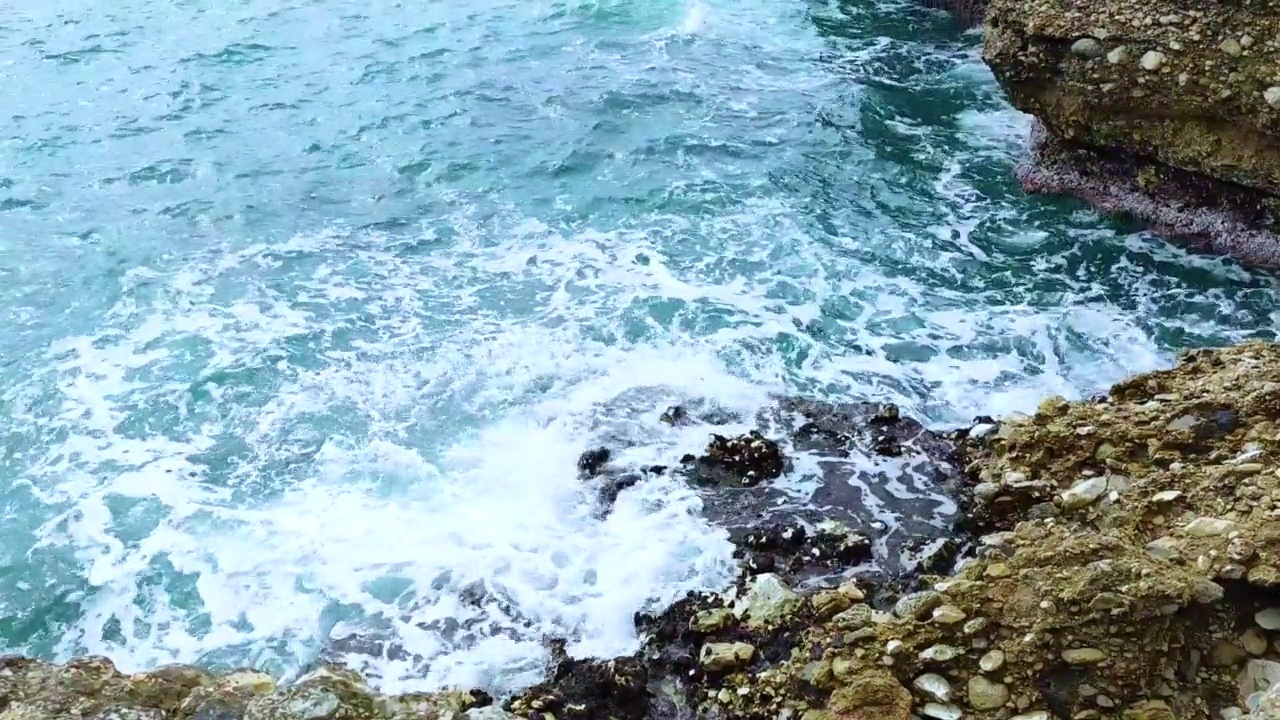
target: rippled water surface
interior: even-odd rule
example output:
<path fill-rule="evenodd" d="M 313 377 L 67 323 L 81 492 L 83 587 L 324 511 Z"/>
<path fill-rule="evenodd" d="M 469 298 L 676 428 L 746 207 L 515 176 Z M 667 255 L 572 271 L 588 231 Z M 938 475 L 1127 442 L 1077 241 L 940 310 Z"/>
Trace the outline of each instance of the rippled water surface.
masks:
<path fill-rule="evenodd" d="M 700 397 L 748 413 L 776 391 L 893 401 L 939 425 L 1032 406 L 1046 393 L 1086 394 L 1128 373 L 1166 364 L 1181 347 L 1274 335 L 1276 292 L 1270 280 L 1218 261 L 1189 257 L 1068 202 L 1024 197 L 1011 177 L 1029 122 L 1008 107 L 980 60 L 980 37 L 914 6 L 869 0 L 664 0 L 404 2 L 328 0 L 18 1 L 0 8 L 0 363 L 0 649 L 56 657 L 103 652 L 129 670 L 177 660 L 295 672 L 351 628 L 379 628 L 423 660 L 350 654 L 389 690 L 480 683 L 501 691 L 537 680 L 547 635 L 569 636 L 574 654 L 612 654 L 635 648 L 631 613 L 728 580 L 732 567 L 725 535 L 696 516 L 697 498 L 674 481 L 656 480 L 623 493 L 612 516 L 597 518 L 573 468 L 577 453 L 603 435 L 631 437 L 633 460 L 660 460 L 700 445 L 701 432 L 665 429 L 655 417 L 669 403 Z"/>

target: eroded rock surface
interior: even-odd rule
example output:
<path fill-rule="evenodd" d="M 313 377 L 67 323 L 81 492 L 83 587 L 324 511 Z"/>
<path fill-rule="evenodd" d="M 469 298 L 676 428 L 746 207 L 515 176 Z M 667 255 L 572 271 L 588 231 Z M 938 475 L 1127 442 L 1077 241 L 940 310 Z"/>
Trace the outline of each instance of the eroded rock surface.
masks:
<path fill-rule="evenodd" d="M 1234 255 L 1246 262 L 1280 267 L 1275 248 L 1280 227 L 1280 68 L 1280 4 L 1269 0 L 1206 2 L 1114 0 L 993 0 L 986 9 L 984 56 L 1014 106 L 1037 117 L 1049 131 L 1046 139 L 1038 142 L 1033 163 L 1019 173 L 1028 190 L 1077 195 L 1105 211 L 1128 213 L 1173 237 L 1190 239 L 1197 248 Z M 1241 229 L 1261 236 L 1232 240 Z"/>
<path fill-rule="evenodd" d="M 0 719 L 109 718 L 256 720 L 438 718 L 561 720 L 912 720 L 1207 720 L 1278 717 L 1280 683 L 1280 345 L 1249 343 L 1228 350 L 1191 352 L 1172 369 L 1136 377 L 1087 402 L 1048 398 L 1033 415 L 986 422 L 950 436 L 930 434 L 885 407 L 782 403 L 761 416 L 759 433 L 743 440 L 775 439 L 785 473 L 754 485 L 705 484 L 708 493 L 778 491 L 807 471 L 832 480 L 822 464 L 850 461 L 867 447 L 896 448 L 887 458 L 926 458 L 959 442 L 966 472 L 955 480 L 968 527 L 981 537 L 949 574 L 918 574 L 911 584 L 856 573 L 853 560 L 833 560 L 820 581 L 803 572 L 748 567 L 727 592 L 691 594 L 663 612 L 635 618 L 644 643 L 636 655 L 610 659 L 570 659 L 557 644 L 554 666 L 543 683 L 496 703 L 480 692 L 384 697 L 352 675 L 326 666 L 284 689 L 265 676 L 244 672 L 218 677 L 190 668 L 169 668 L 137 676 L 121 676 L 107 662 L 91 658 L 61 667 L 15 658 L 0 663 Z M 699 462 L 668 471 L 696 474 Z"/>

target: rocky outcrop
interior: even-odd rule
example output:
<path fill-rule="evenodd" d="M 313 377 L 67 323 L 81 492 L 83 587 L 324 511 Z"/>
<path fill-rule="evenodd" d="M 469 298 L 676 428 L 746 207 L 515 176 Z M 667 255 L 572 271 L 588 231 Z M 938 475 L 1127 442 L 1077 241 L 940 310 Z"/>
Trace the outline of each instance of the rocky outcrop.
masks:
<path fill-rule="evenodd" d="M 1128 212 L 1175 236 L 1192 238 L 1200 248 L 1240 255 L 1245 261 L 1280 266 L 1274 255 L 1246 247 L 1237 252 L 1231 236 L 1244 226 L 1274 246 L 1280 223 L 1280 7 L 1272 0 L 1209 2 L 1114 0 L 993 0 L 986 10 L 984 56 L 1014 106 L 1037 117 L 1046 130 L 1048 162 L 1023 169 L 1020 174 L 1028 190 L 1077 194 L 1106 210 Z M 1063 163 L 1064 155 L 1077 150 L 1098 153 L 1093 161 Z M 1261 242 L 1250 237 L 1242 245 Z"/>
<path fill-rule="evenodd" d="M 611 717 L 664 718 L 876 720 L 1048 720 L 1052 718 L 1138 720 L 1274 718 L 1280 657 L 1280 345 L 1250 344 L 1224 351 L 1192 353 L 1172 370 L 1137 377 L 1086 403 L 1048 399 L 1034 416 L 980 424 L 955 436 L 968 454 L 966 518 L 981 541 L 950 576 L 921 576 L 918 586 L 877 593 L 873 580 L 797 591 L 772 574 L 745 577 L 727 593 L 691 596 L 658 617 L 638 618 L 648 639 L 642 652 L 621 662 L 564 664 L 562 676 L 599 681 L 552 680 L 508 705 L 518 715 L 535 718 L 541 712 L 582 720 Z"/>
<path fill-rule="evenodd" d="M 100 658 L 58 666 L 17 658 L 0 661 L 0 718 L 7 720 L 408 720 L 412 718 L 570 720 L 1211 720 L 1280 718 L 1280 345 L 1252 343 L 1225 350 L 1190 352 L 1172 369 L 1135 377 L 1088 401 L 1045 400 L 1034 415 L 982 420 L 970 428 L 945 434 L 929 432 L 886 406 L 784 400 L 761 414 L 757 433 L 713 435 L 706 454 L 654 472 L 677 472 L 705 491 L 710 505 L 727 494 L 763 526 L 737 535 L 744 571 L 728 591 L 692 594 L 660 613 L 635 618 L 644 645 L 632 656 L 609 659 L 570 659 L 557 641 L 545 682 L 498 701 L 480 692 L 386 696 L 371 690 L 352 674 L 324 665 L 284 688 L 265 675 L 243 671 L 219 676 L 180 666 L 125 677 Z M 886 530 L 863 536 L 854 530 L 866 508 L 808 501 L 818 509 L 767 511 L 797 474 L 817 473 L 818 486 L 873 482 L 865 468 L 882 464 L 890 482 L 939 480 L 962 512 L 937 516 L 964 520 L 947 532 L 973 538 L 954 563 L 901 565 L 895 571 L 869 570 L 869 558 L 884 557 Z M 611 453 L 584 454 L 583 482 L 600 483 L 630 470 L 611 465 Z M 855 536 L 877 546 L 870 554 L 824 554 L 825 542 L 850 542 Z M 774 522 L 813 531 L 798 542 L 759 529 Z M 838 532 L 804 514 L 825 507 L 843 518 Z M 761 567 L 752 545 L 767 535 L 772 566 Z"/>

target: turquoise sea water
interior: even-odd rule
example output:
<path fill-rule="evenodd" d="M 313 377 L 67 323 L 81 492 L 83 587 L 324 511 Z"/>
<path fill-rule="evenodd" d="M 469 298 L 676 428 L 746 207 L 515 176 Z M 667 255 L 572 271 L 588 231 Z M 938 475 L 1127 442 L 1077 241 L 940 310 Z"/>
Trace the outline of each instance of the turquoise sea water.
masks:
<path fill-rule="evenodd" d="M 1028 131 L 980 62 L 980 36 L 904 2 L 781 0 L 479 0 L 470 3 L 301 0 L 58 2 L 14 1 L 0 9 L 0 465 L 0 649 L 58 657 L 101 652 L 129 670 L 172 661 L 254 665 L 287 675 L 326 651 L 367 670 L 388 690 L 479 683 L 502 690 L 537 680 L 547 635 L 570 636 L 575 654 L 630 652 L 633 611 L 726 582 L 732 566 L 723 534 L 699 520 L 689 490 L 658 480 L 622 494 L 617 511 L 602 521 L 573 473 L 576 453 L 605 436 L 636 441 L 630 460 L 671 458 L 703 441 L 655 423 L 663 406 L 697 397 L 749 412 L 774 391 L 893 401 L 939 425 L 1032 406 L 1047 393 L 1081 396 L 1129 373 L 1169 363 L 1178 348 L 1274 335 L 1277 293 L 1271 280 L 1220 261 L 1191 257 L 1066 201 L 1024 197 L 1010 175 Z M 331 640 L 352 632 L 390 637 L 417 657 L 370 657 Z"/>

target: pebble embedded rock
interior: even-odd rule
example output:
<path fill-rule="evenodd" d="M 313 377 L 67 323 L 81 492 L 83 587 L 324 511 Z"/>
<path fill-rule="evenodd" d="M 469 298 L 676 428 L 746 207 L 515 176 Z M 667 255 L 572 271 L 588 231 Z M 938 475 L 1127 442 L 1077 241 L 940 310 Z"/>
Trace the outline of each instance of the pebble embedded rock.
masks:
<path fill-rule="evenodd" d="M 730 643 L 708 643 L 703 646 L 699 656 L 699 662 L 708 672 L 724 672 L 748 664 L 755 655 L 755 649 L 752 645 L 742 642 L 734 642 Z"/>
<path fill-rule="evenodd" d="M 1082 480 L 1060 495 L 1063 510 L 1073 510 L 1085 507 L 1093 503 L 1107 491 L 1108 481 L 1105 477 L 1095 477 Z"/>
<path fill-rule="evenodd" d="M 1272 607 L 1261 610 L 1254 614 L 1254 618 L 1257 625 L 1266 630 L 1280 630 L 1280 607 Z"/>
<path fill-rule="evenodd" d="M 1005 654 L 1002 650 L 995 649 L 984 654 L 979 661 L 979 666 L 983 672 L 991 673 L 999 670 L 1005 664 Z"/>
<path fill-rule="evenodd" d="M 942 676 L 935 673 L 927 673 L 917 677 L 913 682 L 913 687 L 929 698 L 940 703 L 947 703 L 951 700 L 952 690 L 950 683 Z"/>
<path fill-rule="evenodd" d="M 1003 706 L 1010 698 L 1010 694 L 1006 686 L 1000 683 L 992 681 L 981 675 L 975 675 L 968 681 L 968 700 L 970 705 L 978 710 L 994 710 Z"/>
<path fill-rule="evenodd" d="M 1073 54 L 1090 59 L 1100 57 L 1103 53 L 1103 48 L 1101 43 L 1096 39 L 1089 37 L 1077 40 L 1072 44 L 1070 49 Z"/>
<path fill-rule="evenodd" d="M 1166 59 L 1166 55 L 1161 52 L 1152 50 L 1145 53 L 1140 60 L 1140 64 L 1143 69 L 1152 72 L 1158 70 L 1164 63 Z"/>
<path fill-rule="evenodd" d="M 1092 665 L 1100 663 L 1107 659 L 1107 653 L 1097 648 L 1075 648 L 1063 651 L 1061 654 L 1062 660 L 1071 665 Z"/>

